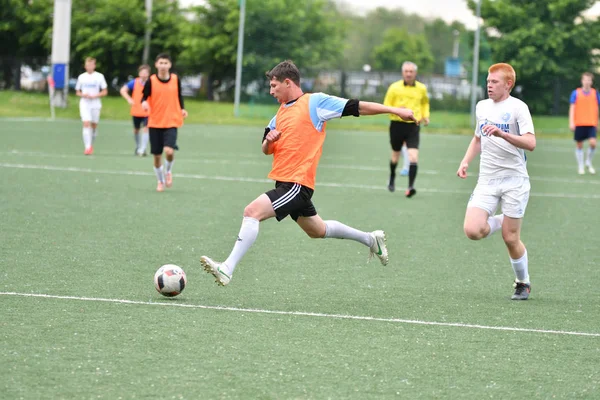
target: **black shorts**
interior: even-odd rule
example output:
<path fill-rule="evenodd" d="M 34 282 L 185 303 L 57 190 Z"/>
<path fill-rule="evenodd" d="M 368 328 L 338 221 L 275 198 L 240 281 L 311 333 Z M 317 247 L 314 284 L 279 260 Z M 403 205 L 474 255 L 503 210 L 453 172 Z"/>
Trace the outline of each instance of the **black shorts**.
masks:
<path fill-rule="evenodd" d="M 276 214 L 276 219 L 279 221 L 283 220 L 286 216 L 290 215 L 295 222 L 300 217 L 310 217 L 318 214 L 311 200 L 314 190 L 296 183 L 282 182 L 277 181 L 274 189 L 265 193 L 271 201 Z"/>
<path fill-rule="evenodd" d="M 163 147 L 170 147 L 178 151 L 177 140 L 177 128 L 149 128 L 149 136 L 151 147 L 151 153 L 155 155 L 159 155 L 163 153 Z"/>
<path fill-rule="evenodd" d="M 142 126 L 146 127 L 148 122 L 148 117 L 138 117 L 134 116 L 132 117 L 134 128 L 137 130 L 139 130 L 141 126 Z"/>
<path fill-rule="evenodd" d="M 390 126 L 390 142 L 393 151 L 400 151 L 404 142 L 408 148 L 419 149 L 419 138 L 420 126 L 414 123 L 409 123 L 397 121 L 391 121 Z"/>
<path fill-rule="evenodd" d="M 575 127 L 574 136 L 574 140 L 578 142 L 581 142 L 591 138 L 596 138 L 597 134 L 596 130 L 596 126 L 577 126 Z"/>

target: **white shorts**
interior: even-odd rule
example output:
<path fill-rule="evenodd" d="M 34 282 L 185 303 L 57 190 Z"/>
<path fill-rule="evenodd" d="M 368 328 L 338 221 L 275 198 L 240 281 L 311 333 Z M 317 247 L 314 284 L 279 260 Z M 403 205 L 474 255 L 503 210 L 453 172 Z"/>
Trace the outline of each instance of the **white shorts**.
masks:
<path fill-rule="evenodd" d="M 467 207 L 475 207 L 480 208 L 486 211 L 491 215 L 495 215 L 499 203 L 500 204 L 502 213 L 511 218 L 523 218 L 528 201 L 531 187 L 528 177 L 504 177 L 502 178 L 479 178 L 478 182 L 469 200 Z"/>
<path fill-rule="evenodd" d="M 85 121 L 89 121 L 93 123 L 98 123 L 99 121 L 101 108 L 91 108 L 85 105 L 81 104 L 80 105 L 80 112 L 81 120 L 85 122 Z"/>

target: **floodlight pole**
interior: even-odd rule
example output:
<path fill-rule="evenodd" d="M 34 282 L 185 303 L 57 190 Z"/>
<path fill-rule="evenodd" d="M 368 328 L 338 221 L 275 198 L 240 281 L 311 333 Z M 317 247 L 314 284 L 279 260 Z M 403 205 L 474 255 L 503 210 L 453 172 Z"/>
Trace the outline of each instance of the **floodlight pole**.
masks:
<path fill-rule="evenodd" d="M 149 56 L 151 40 L 151 30 L 152 16 L 153 0 L 145 0 L 146 17 L 146 26 L 145 31 L 144 44 L 142 64 L 148 64 L 149 60 Z"/>
<path fill-rule="evenodd" d="M 476 13 L 477 25 L 475 33 L 475 39 L 473 53 L 473 66 L 472 71 L 471 94 L 471 122 L 473 128 L 476 124 L 476 118 L 475 111 L 477 96 L 479 60 L 480 44 L 480 26 L 481 4 L 481 0 L 477 0 L 476 9 Z"/>
<path fill-rule="evenodd" d="M 237 57 L 236 62 L 236 77 L 235 84 L 234 107 L 234 116 L 237 117 L 239 116 L 239 111 L 241 90 L 242 70 L 243 48 L 243 44 L 245 24 L 245 0 L 239 0 L 240 10 L 238 37 Z"/>

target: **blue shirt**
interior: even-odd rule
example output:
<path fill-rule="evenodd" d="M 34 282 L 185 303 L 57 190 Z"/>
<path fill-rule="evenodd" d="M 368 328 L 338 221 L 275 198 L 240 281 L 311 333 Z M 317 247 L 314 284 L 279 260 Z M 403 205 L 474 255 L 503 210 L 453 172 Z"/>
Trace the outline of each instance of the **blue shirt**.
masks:
<path fill-rule="evenodd" d="M 570 104 L 575 104 L 577 95 L 577 89 L 573 91 L 570 98 Z M 597 99 L 599 106 L 600 104 L 600 92 L 596 91 Z M 589 95 L 590 92 L 585 92 L 584 90 L 584 95 Z"/>
<path fill-rule="evenodd" d="M 130 80 L 127 84 L 127 86 L 130 92 L 132 92 L 134 88 L 135 80 L 136 79 L 134 79 Z"/>
<path fill-rule="evenodd" d="M 340 118 L 348 100 L 346 99 L 321 93 L 310 94 L 309 103 L 309 107 L 310 117 L 314 127 L 317 131 L 322 132 L 324 123 L 335 118 Z M 272 130 L 276 129 L 276 116 L 275 115 L 267 126 Z M 284 105 L 284 107 L 288 107 L 295 103 L 295 101 Z"/>

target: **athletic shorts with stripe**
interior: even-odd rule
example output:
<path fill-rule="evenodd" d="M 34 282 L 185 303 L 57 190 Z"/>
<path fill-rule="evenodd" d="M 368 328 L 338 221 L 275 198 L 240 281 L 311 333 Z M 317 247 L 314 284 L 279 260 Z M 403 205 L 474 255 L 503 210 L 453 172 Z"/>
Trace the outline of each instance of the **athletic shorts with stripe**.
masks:
<path fill-rule="evenodd" d="M 277 181 L 274 189 L 265 193 L 271 201 L 278 221 L 284 220 L 289 214 L 295 222 L 300 217 L 310 217 L 318 214 L 311 200 L 314 191 L 310 188 L 296 183 L 284 182 Z"/>

